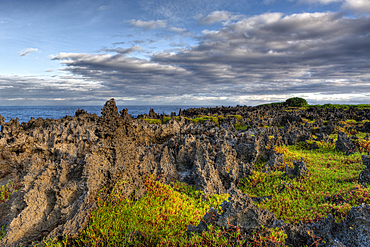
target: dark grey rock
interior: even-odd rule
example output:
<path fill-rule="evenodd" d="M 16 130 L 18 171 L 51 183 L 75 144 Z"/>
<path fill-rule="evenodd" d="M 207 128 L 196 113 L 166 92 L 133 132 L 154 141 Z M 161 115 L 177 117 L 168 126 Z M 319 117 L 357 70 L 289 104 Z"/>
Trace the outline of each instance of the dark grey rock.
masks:
<path fill-rule="evenodd" d="M 351 140 L 351 138 L 347 137 L 347 135 L 343 132 L 339 131 L 338 134 L 338 138 L 335 145 L 335 150 L 338 150 L 342 152 L 346 155 L 354 154 L 353 153 L 354 144 Z"/>
<path fill-rule="evenodd" d="M 307 167 L 306 167 L 304 163 L 304 159 L 302 157 L 300 161 L 293 161 L 294 169 L 293 169 L 286 165 L 285 170 L 285 175 L 289 176 L 290 175 L 294 176 L 299 178 L 309 176 L 309 171 Z"/>
<path fill-rule="evenodd" d="M 362 155 L 362 161 L 365 166 L 366 166 L 365 168 L 359 175 L 358 183 L 363 185 L 363 186 L 367 188 L 367 187 L 370 183 L 370 157 L 366 155 Z"/>

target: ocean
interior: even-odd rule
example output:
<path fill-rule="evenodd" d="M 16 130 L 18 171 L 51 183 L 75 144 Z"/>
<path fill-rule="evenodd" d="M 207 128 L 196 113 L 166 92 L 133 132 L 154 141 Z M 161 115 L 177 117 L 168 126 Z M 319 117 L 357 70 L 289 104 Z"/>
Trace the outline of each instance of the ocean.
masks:
<path fill-rule="evenodd" d="M 79 109 L 84 109 L 88 113 L 96 113 L 99 117 L 101 114 L 101 110 L 104 106 L 0 106 L 0 115 L 4 116 L 6 122 L 10 121 L 13 118 L 18 118 L 20 123 L 29 121 L 32 116 L 36 119 L 40 117 L 44 119 L 49 118 L 58 119 L 67 116 L 74 116 L 76 111 Z M 164 113 L 169 115 L 173 112 L 179 113 L 180 108 L 185 109 L 192 108 L 200 106 L 117 106 L 119 112 L 124 108 L 128 108 L 128 113 L 135 117 L 142 114 L 148 114 L 151 107 L 158 114 Z"/>

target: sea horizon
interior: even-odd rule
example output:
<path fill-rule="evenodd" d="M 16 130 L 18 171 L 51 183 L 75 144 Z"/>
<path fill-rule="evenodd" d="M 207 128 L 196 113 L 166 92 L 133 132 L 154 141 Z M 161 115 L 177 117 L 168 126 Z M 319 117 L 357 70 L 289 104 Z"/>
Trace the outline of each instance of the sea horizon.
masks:
<path fill-rule="evenodd" d="M 101 115 L 101 111 L 105 105 L 99 106 L 0 106 L 0 115 L 4 117 L 6 122 L 9 122 L 12 118 L 14 119 L 18 118 L 19 123 L 28 122 L 32 117 L 36 119 L 40 117 L 44 119 L 59 119 L 66 116 L 74 116 L 77 110 L 85 110 L 87 113 L 92 114 L 96 113 L 99 117 Z M 148 114 L 151 108 L 157 113 L 160 114 L 164 113 L 170 115 L 172 111 L 178 114 L 180 109 L 184 110 L 190 108 L 213 107 L 217 106 L 206 106 L 184 105 L 127 105 L 125 106 L 117 105 L 118 111 L 120 111 L 125 108 L 128 108 L 128 113 L 135 117 L 142 114 Z"/>

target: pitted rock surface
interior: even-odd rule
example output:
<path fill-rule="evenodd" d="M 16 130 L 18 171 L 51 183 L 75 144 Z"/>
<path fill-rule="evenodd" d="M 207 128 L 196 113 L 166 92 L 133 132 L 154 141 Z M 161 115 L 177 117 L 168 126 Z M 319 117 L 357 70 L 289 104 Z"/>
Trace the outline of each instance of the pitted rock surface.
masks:
<path fill-rule="evenodd" d="M 365 168 L 359 175 L 358 183 L 361 184 L 367 188 L 370 183 L 370 157 L 366 155 L 362 155 L 362 161 L 365 166 L 366 166 Z"/>
<path fill-rule="evenodd" d="M 335 149 L 340 151 L 344 153 L 346 155 L 353 154 L 353 149 L 354 145 L 350 138 L 343 132 L 339 131 L 338 134 L 338 138 L 335 145 Z"/>
<path fill-rule="evenodd" d="M 267 160 L 266 172 L 282 166 L 282 155 L 272 150 L 274 146 L 291 145 L 308 140 L 314 132 L 318 141 L 331 139 L 327 136 L 337 127 L 338 120 L 353 119 L 360 121 L 370 118 L 370 110 L 346 110 L 313 108 L 306 110 L 287 111 L 285 106 L 279 105 L 250 107 L 242 106 L 232 107 L 202 108 L 179 110 L 179 122 L 173 118 L 164 124 L 150 124 L 142 119 L 136 119 L 129 115 L 127 109 L 118 110 L 113 98 L 104 105 L 101 117 L 94 114 L 89 114 L 83 110 L 78 110 L 73 117 L 69 116 L 57 120 L 51 119 L 32 119 L 27 123 L 19 123 L 18 119 L 13 119 L 8 122 L 0 115 L 0 186 L 7 184 L 11 180 L 17 192 L 13 193 L 8 201 L 0 204 L 0 227 L 7 226 L 6 236 L 0 242 L 0 246 L 32 246 L 40 242 L 42 238 L 67 237 L 72 240 L 88 226 L 90 212 L 97 208 L 97 192 L 102 190 L 100 195 L 103 200 L 108 196 L 114 184 L 121 179 L 125 181 L 122 188 L 126 197 L 134 193 L 139 198 L 146 193 L 143 178 L 146 174 L 154 174 L 164 183 L 179 180 L 188 183 L 206 194 L 230 192 L 230 201 L 222 204 L 224 212 L 216 217 L 217 225 L 224 227 L 229 227 L 227 223 L 242 225 L 245 232 L 255 229 L 261 229 L 261 225 L 278 227 L 288 234 L 287 244 L 294 246 L 313 244 L 315 240 L 306 231 L 313 231 L 315 224 L 300 224 L 296 226 L 279 221 L 270 211 L 257 209 L 252 202 L 273 197 L 251 198 L 237 189 L 234 184 L 251 175 L 255 163 L 259 160 Z M 327 240 L 334 246 L 368 246 L 369 226 L 369 206 L 363 205 L 356 208 L 352 208 L 344 223 L 337 225 L 329 219 L 322 219 L 318 224 L 314 234 Z M 200 114 L 210 116 L 217 114 L 226 117 L 217 124 L 209 120 L 201 124 L 196 124 L 184 118 Z M 286 174 L 303 177 L 310 174 L 303 160 L 294 162 L 295 169 L 286 169 Z M 351 143 L 353 139 L 341 133 L 336 144 L 337 149 L 350 153 L 352 149 Z M 367 182 L 369 177 L 368 158 L 362 158 L 366 167 L 359 176 L 359 183 Z M 250 126 L 245 130 L 237 131 L 234 126 L 236 119 L 228 115 L 242 115 L 241 123 Z M 163 114 L 158 114 L 151 110 L 148 114 L 144 114 L 140 117 L 162 119 L 169 116 Z M 301 124 L 303 119 L 317 120 L 313 123 Z M 369 125 L 365 123 L 359 130 L 369 130 Z M 348 230 L 346 226 L 356 228 L 355 232 Z M 287 182 L 282 189 L 291 185 Z"/>
<path fill-rule="evenodd" d="M 290 168 L 287 164 L 285 167 L 285 175 L 289 176 L 290 175 L 294 176 L 299 178 L 309 176 L 309 171 L 304 162 L 304 160 L 302 157 L 300 161 L 293 161 L 294 169 Z"/>
<path fill-rule="evenodd" d="M 315 235 L 320 237 L 327 243 L 326 246 L 334 247 L 337 246 L 358 246 L 363 247 L 370 246 L 370 207 L 365 204 L 359 205 L 361 206 L 351 208 L 349 213 L 343 222 L 337 223 L 335 222 L 334 218 L 331 214 L 326 218 L 322 218 L 318 223 L 312 224 L 308 224 L 309 228 L 313 231 Z"/>
<path fill-rule="evenodd" d="M 287 225 L 282 221 L 276 219 L 273 213 L 272 213 L 267 210 L 260 209 L 254 206 L 252 199 L 246 194 L 237 189 L 233 183 L 227 192 L 230 196 L 228 201 L 224 201 L 221 205 L 222 209 L 222 213 L 218 215 L 217 210 L 211 209 L 210 211 L 200 223 L 197 227 L 190 225 L 188 227 L 188 233 L 192 232 L 200 232 L 208 228 L 205 223 L 212 223 L 224 228 L 228 230 L 238 225 L 240 228 L 242 234 L 258 229 L 263 225 L 270 227 L 281 227 Z"/>
<path fill-rule="evenodd" d="M 270 157 L 266 164 L 265 169 L 264 168 L 263 172 L 270 172 L 274 170 L 276 170 L 283 165 L 284 161 L 283 158 L 283 154 L 279 153 L 278 153 L 275 151 L 273 145 L 271 148 L 271 152 Z"/>

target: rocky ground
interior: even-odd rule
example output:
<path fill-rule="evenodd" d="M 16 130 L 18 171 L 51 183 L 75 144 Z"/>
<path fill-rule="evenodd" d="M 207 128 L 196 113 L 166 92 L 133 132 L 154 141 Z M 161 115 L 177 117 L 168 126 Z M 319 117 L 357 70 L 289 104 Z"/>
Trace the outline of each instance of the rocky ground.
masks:
<path fill-rule="evenodd" d="M 265 146 L 289 145 L 308 140 L 314 131 L 319 139 L 329 139 L 328 135 L 337 127 L 336 123 L 341 120 L 352 119 L 359 121 L 370 119 L 370 110 L 360 110 L 352 108 L 347 110 L 311 108 L 307 110 L 285 111 L 287 106 L 275 105 L 252 107 L 239 106 L 233 107 L 191 109 L 180 111 L 177 118 L 172 114 L 173 118 L 164 124 L 150 124 L 142 118 L 162 119 L 167 116 L 157 114 L 153 111 L 138 118 L 132 118 L 125 109 L 119 112 L 113 98 L 104 105 L 101 117 L 78 110 L 73 117 L 65 117 L 58 120 L 31 119 L 28 123 L 19 123 L 17 119 L 6 122 L 0 115 L 0 186 L 12 181 L 18 191 L 12 194 L 9 201 L 0 204 L 0 226 L 6 226 L 7 232 L 5 236 L 0 242 L 0 246 L 30 246 L 45 237 L 50 238 L 67 236 L 71 239 L 76 238 L 79 232 L 88 226 L 89 212 L 97 208 L 97 192 L 105 187 L 100 197 L 106 197 L 115 183 L 120 179 L 127 181 L 124 185 L 127 197 L 134 192 L 138 198 L 145 194 L 143 176 L 148 173 L 154 173 L 164 182 L 179 180 L 187 183 L 208 194 L 213 193 L 230 193 L 230 201 L 222 203 L 223 213 L 212 220 L 217 225 L 227 227 L 238 224 L 244 232 L 262 226 L 282 228 L 288 236 L 286 244 L 291 246 L 310 245 L 315 242 L 307 231 L 314 232 L 316 236 L 326 240 L 328 246 L 370 246 L 370 207 L 365 204 L 353 208 L 343 223 L 335 223 L 333 217 L 322 218 L 319 223 L 292 225 L 275 218 L 273 213 L 260 209 L 253 205 L 252 198 L 240 191 L 236 186 L 240 179 L 250 176 L 257 158 L 267 160 L 266 171 L 280 164 L 283 157 Z M 352 137 L 340 132 L 335 148 L 347 154 L 353 153 Z M 186 118 L 199 114 L 211 116 L 216 115 L 225 117 L 217 123 L 209 119 L 201 124 L 194 123 Z M 368 166 L 359 177 L 359 183 L 370 182 L 370 163 L 368 157 L 363 156 L 363 162 Z M 302 162 L 297 162 L 294 169 L 286 168 L 286 172 L 295 176 L 303 176 L 307 170 Z M 239 131 L 234 128 L 237 119 L 228 115 L 241 115 L 240 123 L 251 127 Z M 201 232 L 206 226 L 201 224 L 197 226 L 189 225 L 188 232 Z M 370 133 L 370 121 L 357 130 Z M 303 119 L 316 119 L 316 121 L 302 125 Z M 353 226 L 356 230 L 350 230 L 349 226 Z M 267 129 L 263 126 L 274 126 Z"/>

